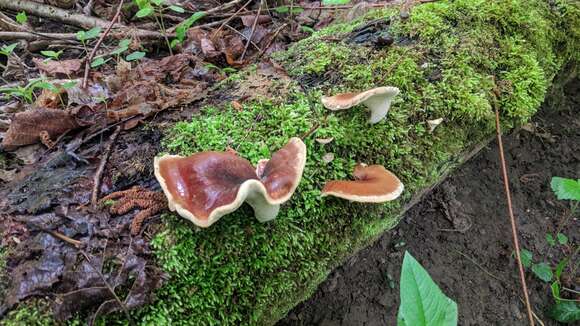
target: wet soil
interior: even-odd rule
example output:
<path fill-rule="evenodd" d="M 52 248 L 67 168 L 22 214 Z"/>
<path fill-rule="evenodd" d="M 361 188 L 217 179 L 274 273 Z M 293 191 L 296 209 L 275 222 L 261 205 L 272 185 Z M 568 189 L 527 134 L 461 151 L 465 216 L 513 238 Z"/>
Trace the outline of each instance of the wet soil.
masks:
<path fill-rule="evenodd" d="M 516 263 L 512 255 L 511 231 L 503 189 L 496 141 L 492 143 L 477 156 L 462 167 L 407 213 L 397 228 L 385 234 L 371 246 L 361 251 L 331 273 L 312 297 L 295 308 L 277 325 L 395 325 L 399 301 L 399 280 L 403 254 L 406 249 L 422 264 L 445 293 L 459 304 L 459 325 L 527 325 L 526 312 L 522 302 Z M 527 128 L 504 137 L 504 144 L 510 177 L 513 200 L 522 246 L 533 252 L 535 262 L 545 261 L 555 266 L 560 259 L 572 254 L 570 245 L 551 247 L 545 237 L 547 232 L 554 234 L 560 228 L 576 247 L 580 238 L 578 214 L 564 222 L 566 216 L 570 214 L 567 203 L 557 200 L 549 187 L 552 176 L 576 178 L 580 177 L 580 82 L 576 80 L 566 86 L 567 99 L 563 103 L 547 104 Z M 545 325 L 557 325 L 544 313 L 553 302 L 549 286 L 527 271 L 527 281 L 534 310 Z M 578 289 L 580 274 L 565 276 L 571 287 Z"/>

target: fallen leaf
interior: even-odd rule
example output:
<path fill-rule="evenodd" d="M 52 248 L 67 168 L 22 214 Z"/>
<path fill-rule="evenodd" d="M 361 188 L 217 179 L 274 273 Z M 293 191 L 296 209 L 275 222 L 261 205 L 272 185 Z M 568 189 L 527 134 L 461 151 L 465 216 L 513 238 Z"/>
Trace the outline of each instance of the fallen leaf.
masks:
<path fill-rule="evenodd" d="M 7 150 L 12 150 L 20 146 L 32 144 L 39 142 L 41 131 L 46 131 L 51 139 L 55 139 L 60 135 L 65 132 L 79 127 L 79 125 L 71 115 L 63 110 L 43 109 L 34 109 L 23 112 L 17 113 L 14 117 L 6 134 L 1 145 Z"/>
<path fill-rule="evenodd" d="M 240 16 L 243 25 L 247 27 L 252 27 L 254 23 L 255 20 L 256 22 L 256 15 L 246 15 L 244 16 Z M 271 16 L 269 15 L 259 15 L 257 18 L 257 24 L 263 24 L 267 23 L 271 21 Z"/>
<path fill-rule="evenodd" d="M 334 155 L 333 153 L 327 153 L 325 154 L 324 154 L 322 158 L 325 163 L 329 163 L 333 161 L 335 156 Z"/>
<path fill-rule="evenodd" d="M 64 75 L 69 76 L 79 71 L 81 67 L 81 60 L 77 59 L 63 60 L 45 60 L 38 58 L 33 58 L 32 60 L 39 70 L 40 70 L 51 76 Z"/>
<path fill-rule="evenodd" d="M 242 111 L 243 110 L 243 106 L 237 101 L 236 102 L 235 100 L 231 102 L 232 107 L 236 110 L 238 111 Z"/>
<path fill-rule="evenodd" d="M 435 129 L 436 127 L 442 123 L 444 119 L 442 118 L 437 118 L 439 119 L 427 120 L 427 122 L 429 129 L 429 133 L 432 133 Z"/>
<path fill-rule="evenodd" d="M 333 141 L 335 139 L 332 137 L 328 138 L 316 138 L 315 141 L 323 145 L 327 144 Z"/>

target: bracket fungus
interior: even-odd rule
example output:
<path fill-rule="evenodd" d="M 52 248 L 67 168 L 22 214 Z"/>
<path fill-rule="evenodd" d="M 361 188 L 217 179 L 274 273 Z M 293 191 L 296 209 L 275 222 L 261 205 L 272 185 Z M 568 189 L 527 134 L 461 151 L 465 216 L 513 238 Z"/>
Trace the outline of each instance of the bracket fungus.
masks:
<path fill-rule="evenodd" d="M 358 164 L 355 168 L 353 174 L 355 181 L 341 180 L 334 180 L 326 183 L 322 191 L 322 196 L 333 196 L 357 202 L 374 203 L 381 203 L 398 198 L 404 189 L 403 183 L 399 180 L 397 176 L 380 165 L 374 165 Z"/>
<path fill-rule="evenodd" d="M 387 114 L 390 108 L 391 103 L 395 96 L 399 94 L 399 89 L 395 87 L 391 87 L 378 87 L 359 93 L 344 93 L 329 97 L 322 96 L 321 100 L 324 106 L 331 111 L 345 110 L 350 108 L 359 104 L 364 104 L 371 112 L 369 123 L 374 124 L 380 122 Z"/>
<path fill-rule="evenodd" d="M 167 155 L 155 158 L 155 175 L 161 186 L 168 200 L 168 205 L 171 211 L 176 211 L 181 216 L 201 227 L 209 227 L 223 216 L 236 210 L 246 201 L 252 207 L 256 217 L 261 223 L 274 219 L 279 211 L 280 205 L 290 199 L 301 179 L 306 160 L 306 147 L 300 138 L 291 138 L 285 146 L 273 154 L 269 160 L 260 160 L 257 168 L 253 167 L 250 162 L 230 151 L 226 152 L 200 152 L 187 157 L 172 155 Z"/>

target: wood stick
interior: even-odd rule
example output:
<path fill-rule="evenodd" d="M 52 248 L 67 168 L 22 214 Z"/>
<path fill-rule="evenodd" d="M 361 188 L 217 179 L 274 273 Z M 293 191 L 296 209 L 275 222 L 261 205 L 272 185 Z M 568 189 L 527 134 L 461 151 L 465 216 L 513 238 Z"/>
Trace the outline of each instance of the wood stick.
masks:
<path fill-rule="evenodd" d="M 240 60 L 243 60 L 246 54 L 252 38 L 254 35 L 256 26 L 257 26 L 258 19 L 260 15 L 262 6 L 263 4 L 263 0 L 261 0 L 258 10 L 254 19 L 250 35 L 246 44 L 243 52 L 240 58 Z"/>
<path fill-rule="evenodd" d="M 109 158 L 111 151 L 118 136 L 121 130 L 121 126 L 117 126 L 115 130 L 111 136 L 107 145 L 105 149 L 102 157 L 93 179 L 93 189 L 91 199 L 91 203 L 93 207 L 96 207 L 98 203 L 98 199 L 100 192 L 100 187 L 102 175 Z"/>
<path fill-rule="evenodd" d="M 104 33 L 101 34 L 97 42 L 88 56 L 85 61 L 85 68 L 83 80 L 81 85 L 82 89 L 86 89 L 88 76 L 90 68 L 91 62 L 93 59 L 97 50 L 104 39 L 110 31 L 113 26 L 118 18 L 121 12 L 122 6 L 124 1 L 120 0 L 115 14 L 107 28 Z"/>
<path fill-rule="evenodd" d="M 38 33 L 26 32 L 0 32 L 0 40 L 21 40 L 34 41 L 50 39 L 57 40 L 65 40 L 69 41 L 72 40 L 76 40 L 76 35 L 72 33 Z"/>

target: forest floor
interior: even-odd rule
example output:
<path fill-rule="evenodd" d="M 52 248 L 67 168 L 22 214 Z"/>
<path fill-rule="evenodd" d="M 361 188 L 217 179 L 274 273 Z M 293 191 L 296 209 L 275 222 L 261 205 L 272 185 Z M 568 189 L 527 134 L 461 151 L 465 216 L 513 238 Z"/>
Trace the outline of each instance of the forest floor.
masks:
<path fill-rule="evenodd" d="M 409 211 L 396 229 L 386 233 L 370 247 L 364 249 L 332 272 L 326 281 L 320 285 L 315 295 L 295 308 L 277 325 L 395 325 L 399 301 L 399 280 L 404 250 L 409 251 L 424 266 L 446 294 L 458 303 L 460 325 L 527 325 L 526 312 L 522 302 L 516 263 L 512 255 L 513 246 L 500 172 L 497 142 L 494 141 L 477 156 L 459 169 L 416 206 Z M 553 266 L 570 253 L 570 246 L 549 246 L 545 234 L 555 234 L 557 230 L 568 236 L 570 243 L 577 243 L 580 238 L 578 215 L 565 219 L 570 213 L 567 203 L 557 200 L 549 187 L 552 176 L 575 178 L 580 174 L 580 80 L 568 84 L 566 100 L 558 105 L 546 103 L 543 109 L 532 121 L 535 131 L 520 130 L 504 138 L 504 143 L 514 207 L 522 246 L 533 253 L 534 262 L 545 261 Z M 558 324 L 544 314 L 553 303 L 550 285 L 538 279 L 528 269 L 527 280 L 534 311 L 546 326 Z M 575 274 L 567 276 L 578 291 L 580 274 L 577 269 Z M 457 231 L 457 225 L 465 226 L 461 231 Z"/>

